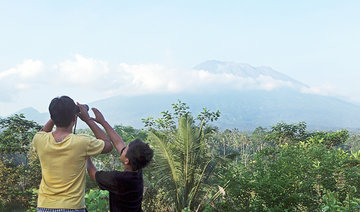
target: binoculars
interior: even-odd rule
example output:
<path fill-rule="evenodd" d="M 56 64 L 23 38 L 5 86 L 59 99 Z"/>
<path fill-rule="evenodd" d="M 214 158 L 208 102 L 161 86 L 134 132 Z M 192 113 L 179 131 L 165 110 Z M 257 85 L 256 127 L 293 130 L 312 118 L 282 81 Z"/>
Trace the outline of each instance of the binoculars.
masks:
<path fill-rule="evenodd" d="M 80 113 L 80 109 L 77 105 L 76 107 L 76 112 L 79 113 Z M 86 104 L 82 104 L 86 107 L 87 111 L 89 111 L 89 106 Z"/>

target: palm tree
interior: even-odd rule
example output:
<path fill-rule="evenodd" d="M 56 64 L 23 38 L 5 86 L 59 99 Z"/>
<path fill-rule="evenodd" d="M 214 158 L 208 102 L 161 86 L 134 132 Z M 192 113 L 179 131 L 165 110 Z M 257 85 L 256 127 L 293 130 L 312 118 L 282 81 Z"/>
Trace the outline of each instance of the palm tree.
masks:
<path fill-rule="evenodd" d="M 201 203 L 202 195 L 205 191 L 204 184 L 211 174 L 214 166 L 214 159 L 210 157 L 205 146 L 205 137 L 207 133 L 204 129 L 204 121 L 201 122 L 200 126 L 195 126 L 192 116 L 183 116 L 179 117 L 177 129 L 169 135 L 168 132 L 166 134 L 160 131 L 151 130 L 149 137 L 148 137 L 155 150 L 154 167 L 153 174 L 157 176 L 158 180 L 157 184 L 165 190 L 167 190 L 171 202 L 175 203 L 175 210 L 180 211 L 185 208 L 192 210 L 196 209 Z"/>

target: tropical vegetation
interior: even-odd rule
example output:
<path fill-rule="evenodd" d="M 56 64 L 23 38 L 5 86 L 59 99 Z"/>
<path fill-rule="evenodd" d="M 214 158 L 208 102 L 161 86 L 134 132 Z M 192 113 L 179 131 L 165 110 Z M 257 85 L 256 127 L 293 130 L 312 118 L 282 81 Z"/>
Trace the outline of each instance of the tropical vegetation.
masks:
<path fill-rule="evenodd" d="M 221 115 L 219 111 L 213 112 L 205 108 L 197 115 L 193 115 L 186 104 L 180 101 L 172 105 L 171 110 L 161 112 L 159 118 L 150 117 L 143 119 L 145 129 L 135 129 L 130 126 L 115 125 L 114 129 L 121 135 L 126 143 L 138 138 L 148 142 L 155 151 L 154 159 L 150 165 L 143 170 L 145 186 L 143 204 L 143 211 L 360 211 L 360 133 L 345 130 L 331 131 L 312 131 L 307 129 L 306 122 L 290 123 L 280 122 L 268 129 L 259 126 L 252 132 L 244 132 L 239 129 L 219 129 L 213 125 Z M 0 120 L 0 211 L 10 211 L 15 209 L 33 211 L 36 206 L 37 189 L 41 178 L 41 169 L 37 158 L 31 147 L 32 136 L 40 129 L 40 125 L 27 119 L 22 115 L 14 115 Z M 87 178 L 86 194 L 85 199 L 89 211 L 106 211 L 108 207 L 108 192 L 100 190 L 94 182 Z M 94 161 L 97 167 L 105 170 L 122 169 L 117 153 L 113 151 L 112 153 L 98 156 Z M 78 132 L 92 134 L 87 128 Z"/>

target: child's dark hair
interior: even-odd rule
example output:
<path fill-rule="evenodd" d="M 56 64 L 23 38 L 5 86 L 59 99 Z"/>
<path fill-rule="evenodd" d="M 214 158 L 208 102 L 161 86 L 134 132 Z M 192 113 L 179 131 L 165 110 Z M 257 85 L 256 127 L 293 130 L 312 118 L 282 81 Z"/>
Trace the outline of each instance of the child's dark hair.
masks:
<path fill-rule="evenodd" d="M 129 143 L 127 152 L 126 156 L 129 160 L 131 166 L 134 171 L 141 169 L 145 167 L 149 164 L 153 157 L 153 151 L 150 147 L 148 143 L 143 142 L 139 139 L 135 139 Z"/>
<path fill-rule="evenodd" d="M 79 113 L 79 108 L 71 98 L 67 96 L 60 96 L 62 97 L 57 97 L 52 100 L 49 106 L 49 110 L 51 118 L 54 123 L 57 127 L 68 127 L 71 123 L 73 119 L 75 114 Z"/>

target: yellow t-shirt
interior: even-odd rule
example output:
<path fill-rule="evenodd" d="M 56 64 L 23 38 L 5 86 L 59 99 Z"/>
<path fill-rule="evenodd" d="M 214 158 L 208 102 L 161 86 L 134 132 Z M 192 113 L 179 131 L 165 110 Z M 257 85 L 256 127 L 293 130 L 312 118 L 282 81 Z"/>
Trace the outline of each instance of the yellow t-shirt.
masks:
<path fill-rule="evenodd" d="M 86 156 L 95 156 L 101 153 L 105 145 L 104 141 L 88 135 L 80 135 L 70 134 L 62 141 L 57 143 L 54 138 L 51 132 L 38 132 L 33 139 L 33 146 L 37 153 L 40 160 L 42 173 L 42 178 L 39 189 L 38 202 L 37 207 L 48 208 L 77 209 L 85 208 L 85 203 L 84 199 L 85 189 L 86 161 Z"/>

